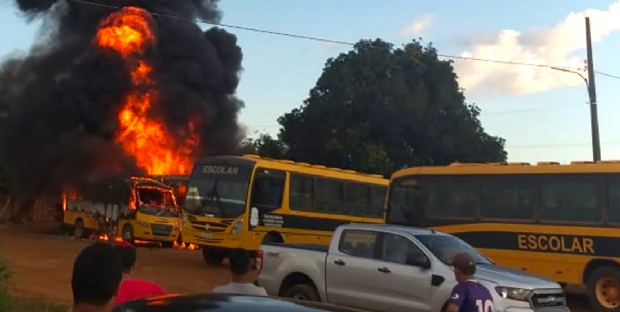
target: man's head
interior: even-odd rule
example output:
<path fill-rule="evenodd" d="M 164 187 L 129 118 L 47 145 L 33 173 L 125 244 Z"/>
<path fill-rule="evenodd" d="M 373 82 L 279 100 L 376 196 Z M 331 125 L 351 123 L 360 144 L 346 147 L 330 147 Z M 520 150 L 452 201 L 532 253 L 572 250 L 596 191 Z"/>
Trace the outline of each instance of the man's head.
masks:
<path fill-rule="evenodd" d="M 132 271 L 135 267 L 137 256 L 137 251 L 135 247 L 129 243 L 125 242 L 117 243 L 115 247 L 118 250 L 122 258 L 123 266 L 123 273 L 128 274 Z"/>
<path fill-rule="evenodd" d="M 239 276 L 243 276 L 247 274 L 250 270 L 253 263 L 252 262 L 253 260 L 248 250 L 237 248 L 232 250 L 230 254 L 229 261 L 230 269 L 233 275 Z"/>
<path fill-rule="evenodd" d="M 473 277 L 476 272 L 476 260 L 468 253 L 464 252 L 456 254 L 453 258 L 452 263 L 454 268 L 455 278 L 460 282 L 464 281 Z"/>
<path fill-rule="evenodd" d="M 98 242 L 83 249 L 78 255 L 74 263 L 71 283 L 74 303 L 74 310 L 78 310 L 77 307 L 84 306 L 96 307 L 102 311 L 107 311 L 111 310 L 121 282 L 123 268 L 121 256 L 113 246 L 107 243 Z"/>

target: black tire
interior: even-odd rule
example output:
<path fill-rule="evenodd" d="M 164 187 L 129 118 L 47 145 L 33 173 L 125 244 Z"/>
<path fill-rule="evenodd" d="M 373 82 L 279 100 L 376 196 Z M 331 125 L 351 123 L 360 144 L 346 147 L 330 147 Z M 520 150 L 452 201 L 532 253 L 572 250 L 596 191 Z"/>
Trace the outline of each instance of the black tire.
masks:
<path fill-rule="evenodd" d="M 203 247 L 202 250 L 203 259 L 207 265 L 216 266 L 221 264 L 225 257 L 225 253 L 220 249 L 216 248 Z"/>
<path fill-rule="evenodd" d="M 298 300 L 320 302 L 321 300 L 317 290 L 314 286 L 306 284 L 299 284 L 289 287 L 284 293 L 284 297 L 292 298 Z"/>
<path fill-rule="evenodd" d="M 133 227 L 130 224 L 126 224 L 123 226 L 122 235 L 123 240 L 132 244 L 133 244 L 135 240 L 134 231 Z"/>
<path fill-rule="evenodd" d="M 277 233 L 268 233 L 263 239 L 262 243 L 283 243 L 283 240 L 281 236 Z"/>
<path fill-rule="evenodd" d="M 161 246 L 164 248 L 172 248 L 174 246 L 174 242 L 164 241 L 166 242 L 161 242 Z"/>
<path fill-rule="evenodd" d="M 597 289 L 599 282 L 603 282 L 605 280 L 609 280 L 616 285 L 617 289 L 620 285 L 620 269 L 616 267 L 608 266 L 595 269 L 587 278 L 586 290 L 588 299 L 594 311 L 599 312 L 620 312 L 620 304 L 607 301 L 597 295 Z M 605 295 L 605 291 L 601 291 L 601 295 Z"/>
<path fill-rule="evenodd" d="M 74 225 L 73 230 L 72 236 L 77 239 L 82 239 L 86 237 L 86 232 L 85 230 L 83 221 L 81 219 L 77 219 L 79 220 L 76 220 Z"/>

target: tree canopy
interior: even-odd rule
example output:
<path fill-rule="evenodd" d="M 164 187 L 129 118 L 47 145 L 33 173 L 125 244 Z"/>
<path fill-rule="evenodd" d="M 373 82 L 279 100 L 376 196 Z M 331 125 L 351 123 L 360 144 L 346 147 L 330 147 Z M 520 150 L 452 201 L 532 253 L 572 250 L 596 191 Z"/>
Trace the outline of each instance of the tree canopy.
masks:
<path fill-rule="evenodd" d="M 474 104 L 467 102 L 459 85 L 451 61 L 440 60 L 436 49 L 431 44 L 424 46 L 418 41 L 413 41 L 397 49 L 390 43 L 377 39 L 360 41 L 347 53 L 328 59 L 321 75 L 302 106 L 282 115 L 277 121 L 282 126 L 277 140 L 266 135 L 251 143 L 260 155 L 278 158 L 284 157 L 294 160 L 387 175 L 400 168 L 418 165 L 444 165 L 453 162 L 480 162 L 505 161 L 507 157 L 504 147 L 504 139 L 486 133 L 479 120 L 480 109 Z"/>

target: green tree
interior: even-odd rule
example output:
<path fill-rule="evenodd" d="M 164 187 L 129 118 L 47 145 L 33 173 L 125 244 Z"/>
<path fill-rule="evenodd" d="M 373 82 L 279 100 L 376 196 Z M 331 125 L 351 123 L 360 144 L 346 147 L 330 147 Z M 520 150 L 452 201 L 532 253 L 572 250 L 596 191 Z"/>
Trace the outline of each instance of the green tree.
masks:
<path fill-rule="evenodd" d="M 280 141 L 272 137 L 268 134 L 261 134 L 255 139 L 246 139 L 241 145 L 240 150 L 240 154 L 256 154 L 265 157 L 269 157 L 279 159 L 288 158 L 287 150 L 286 146 Z"/>
<path fill-rule="evenodd" d="M 396 49 L 391 44 L 378 39 L 373 41 L 365 40 L 358 42 L 350 52 L 328 59 L 322 74 L 302 106 L 285 114 L 278 119 L 281 128 L 278 144 L 268 141 L 271 147 L 276 146 L 290 159 L 387 175 L 400 168 L 417 165 L 444 165 L 455 161 L 474 162 L 505 161 L 507 157 L 503 139 L 486 133 L 478 118 L 480 111 L 476 105 L 467 103 L 458 83 L 451 61 L 439 60 L 436 49 L 431 45 L 423 46 L 417 40 Z"/>

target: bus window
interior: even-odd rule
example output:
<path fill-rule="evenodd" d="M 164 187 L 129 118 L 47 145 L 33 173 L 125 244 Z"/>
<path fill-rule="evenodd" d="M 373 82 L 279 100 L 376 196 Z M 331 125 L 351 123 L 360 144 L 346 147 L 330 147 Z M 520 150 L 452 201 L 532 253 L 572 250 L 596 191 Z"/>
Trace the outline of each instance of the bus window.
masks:
<path fill-rule="evenodd" d="M 541 204 L 540 215 L 541 219 L 552 221 L 587 222 L 600 222 L 602 217 L 602 212 L 597 196 L 596 183 L 591 179 L 559 179 L 543 181 L 541 185 L 541 193 L 542 199 Z"/>
<path fill-rule="evenodd" d="M 315 180 L 316 194 L 315 192 L 316 199 L 315 208 L 317 211 L 321 211 L 333 213 L 342 213 L 343 207 L 343 182 L 338 180 L 333 179 L 321 178 L 316 178 Z"/>
<path fill-rule="evenodd" d="M 608 186 L 608 211 L 607 213 L 609 223 L 620 223 L 620 180 L 610 180 Z"/>
<path fill-rule="evenodd" d="M 453 180 L 443 179 L 441 180 L 429 181 L 428 186 L 428 205 L 427 209 L 430 214 L 437 217 L 452 218 L 450 217 L 470 218 L 474 219 L 479 200 L 478 186 L 475 181 L 461 180 Z"/>
<path fill-rule="evenodd" d="M 388 190 L 387 186 L 383 186 L 371 185 L 371 211 L 365 215 L 376 217 L 383 217 L 385 201 L 387 194 L 387 190 Z"/>
<path fill-rule="evenodd" d="M 251 207 L 256 207 L 264 212 L 277 209 L 282 206 L 282 201 L 286 176 L 285 172 L 278 170 L 266 169 L 258 168 L 256 172 L 252 189 Z"/>
<path fill-rule="evenodd" d="M 371 201 L 370 186 L 359 183 L 352 183 L 346 183 L 345 191 L 344 210 L 345 213 L 353 215 L 366 215 L 370 212 L 371 208 Z"/>
<path fill-rule="evenodd" d="M 534 214 L 536 202 L 535 193 L 535 182 L 531 180 L 526 180 L 522 179 L 518 180 L 501 179 L 499 180 L 490 180 L 484 181 L 481 185 L 481 214 L 482 218 L 497 219 L 510 219 L 525 220 L 534 219 Z"/>
<path fill-rule="evenodd" d="M 312 177 L 308 176 L 291 173 L 290 178 L 290 185 L 289 204 L 291 209 L 296 210 L 301 210 L 310 211 L 314 209 L 313 196 L 314 182 Z"/>

